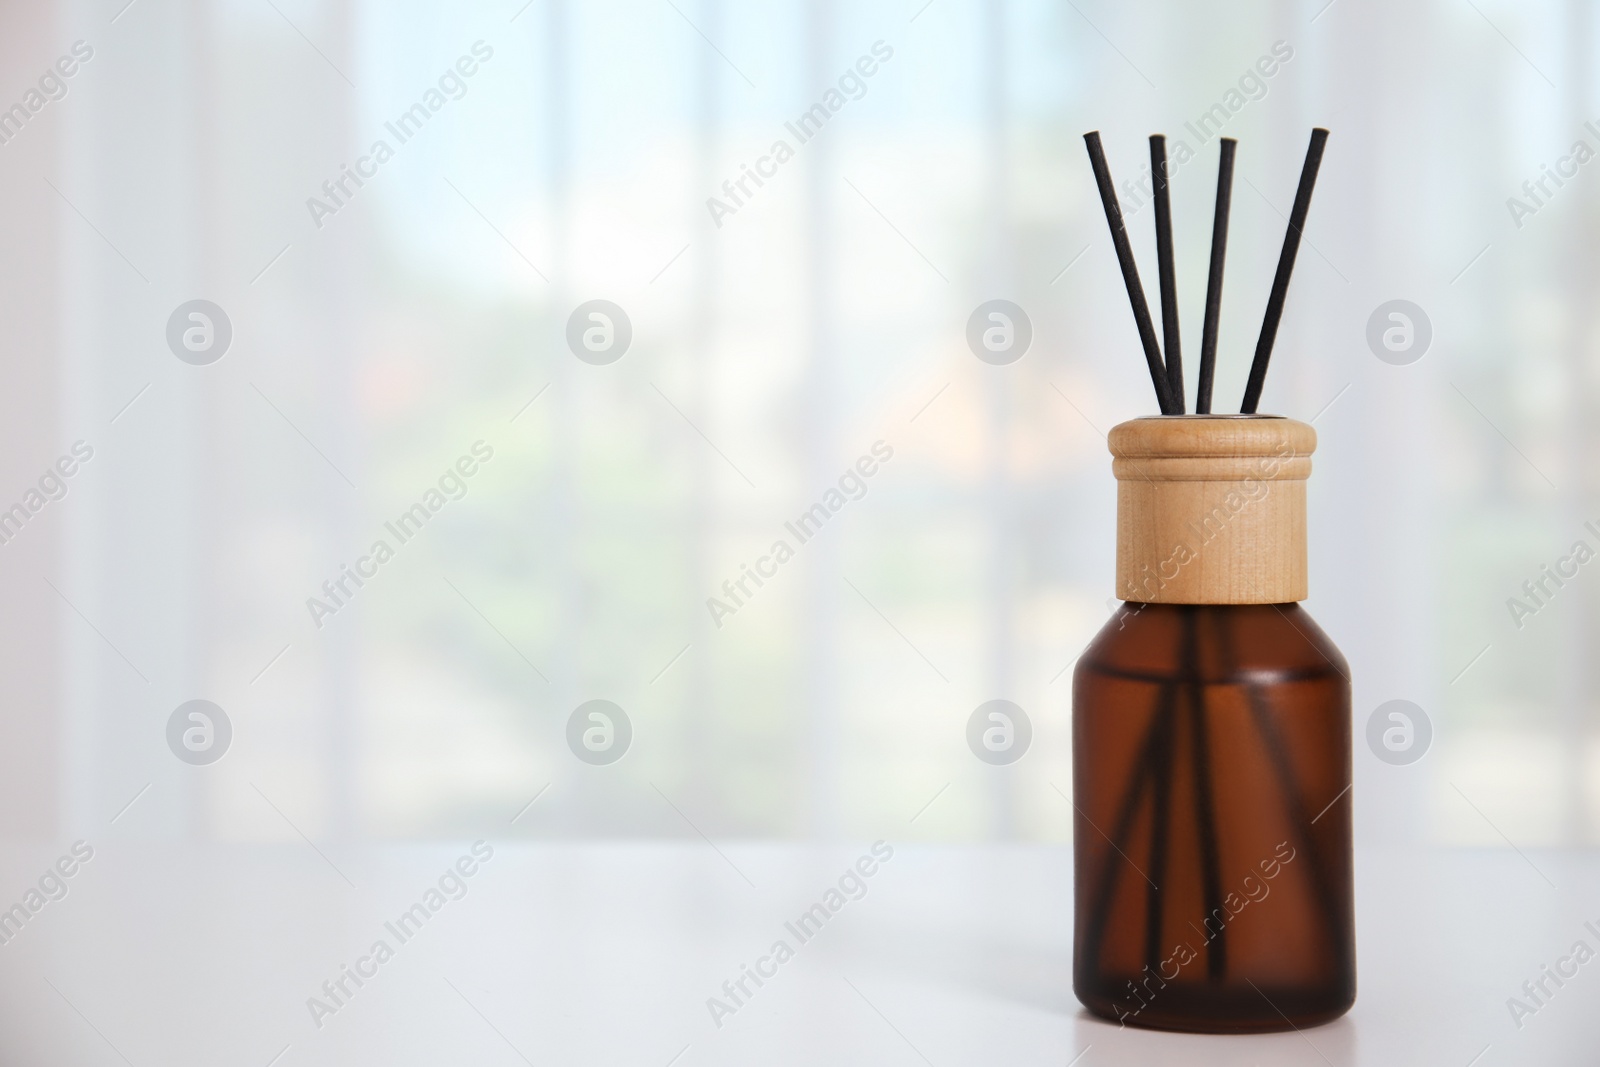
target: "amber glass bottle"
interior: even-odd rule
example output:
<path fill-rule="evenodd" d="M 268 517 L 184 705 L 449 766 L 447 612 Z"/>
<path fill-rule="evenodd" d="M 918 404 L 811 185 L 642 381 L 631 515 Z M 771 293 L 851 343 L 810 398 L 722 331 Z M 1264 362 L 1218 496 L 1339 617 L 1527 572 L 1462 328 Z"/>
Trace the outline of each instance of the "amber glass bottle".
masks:
<path fill-rule="evenodd" d="M 1118 592 L 1125 602 L 1079 659 L 1074 678 L 1075 994 L 1093 1013 L 1131 1025 L 1201 1032 L 1264 1031 L 1316 1025 L 1346 1012 L 1355 996 L 1351 829 L 1351 731 L 1349 670 L 1336 647 L 1296 603 L 1306 596 L 1304 489 L 1316 436 L 1308 425 L 1273 417 L 1165 417 L 1124 423 L 1110 435 L 1119 487 Z"/>

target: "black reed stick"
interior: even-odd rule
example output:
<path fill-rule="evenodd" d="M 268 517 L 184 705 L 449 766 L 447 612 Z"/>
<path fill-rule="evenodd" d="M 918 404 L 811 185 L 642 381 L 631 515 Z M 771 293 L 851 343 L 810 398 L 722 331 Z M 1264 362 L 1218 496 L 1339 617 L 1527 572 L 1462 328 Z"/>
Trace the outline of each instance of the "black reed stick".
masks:
<path fill-rule="evenodd" d="M 1328 133 L 1326 129 L 1314 127 L 1305 158 L 1283 245 L 1266 309 L 1265 317 L 1252 364 L 1240 412 L 1253 415 L 1257 410 L 1277 330 L 1280 322 L 1289 282 L 1309 207 L 1312 193 Z"/>
<path fill-rule="evenodd" d="M 1288 811 L 1287 823 L 1297 846 L 1306 852 L 1310 869 L 1310 878 L 1328 931 L 1342 928 L 1339 904 L 1334 894 L 1323 854 L 1315 839 L 1309 809 L 1302 792 L 1287 745 L 1277 725 L 1263 685 L 1242 679 L 1239 683 L 1244 692 L 1254 725 L 1266 751 Z M 1221 654 L 1230 677 L 1241 675 L 1243 663 L 1235 648 L 1229 616 L 1223 614 L 1219 617 Z M 1347 945 L 1342 940 L 1330 947 L 1342 966 L 1347 966 Z"/>
<path fill-rule="evenodd" d="M 1223 137 L 1220 142 L 1220 156 L 1209 270 L 1195 411 L 1199 414 L 1210 414 L 1223 275 L 1231 201 L 1231 189 L 1237 141 Z"/>
<path fill-rule="evenodd" d="M 1172 414 L 1184 414 L 1186 409 L 1178 315 L 1167 160 L 1164 136 L 1157 134 L 1149 137 L 1151 168 L 1154 179 L 1154 198 L 1159 291 L 1162 320 L 1163 350 L 1168 388 L 1173 404 Z"/>
<path fill-rule="evenodd" d="M 1113 242 L 1127 290 L 1161 412 L 1172 415 L 1174 406 L 1167 381 L 1161 352 L 1139 277 L 1123 219 L 1098 132 L 1090 131 L 1084 137 Z"/>
<path fill-rule="evenodd" d="M 1200 845 L 1203 886 L 1202 893 L 1206 920 L 1224 908 L 1220 869 L 1220 858 L 1213 786 L 1208 724 L 1205 705 L 1204 685 L 1200 672 L 1199 633 L 1199 613 L 1195 607 L 1180 608 L 1183 613 L 1183 670 L 1188 679 L 1190 721 L 1194 764 L 1194 804 Z M 1207 973 L 1212 980 L 1220 980 L 1226 972 L 1226 923 L 1206 941 Z"/>
<path fill-rule="evenodd" d="M 1157 969 L 1164 955 L 1161 937 L 1165 906 L 1165 896 L 1161 887 L 1165 882 L 1169 852 L 1176 716 L 1176 699 L 1169 699 L 1155 723 L 1157 743 L 1149 755 L 1152 802 L 1152 824 L 1150 840 L 1149 876 L 1146 897 L 1145 961 L 1152 971 Z"/>
<path fill-rule="evenodd" d="M 1116 854 L 1136 869 L 1150 887 L 1157 885 L 1129 859 L 1126 849 L 1130 847 L 1135 820 L 1146 788 L 1153 785 L 1153 767 L 1156 751 L 1161 742 L 1160 726 L 1176 698 L 1176 686 L 1162 683 L 1158 688 L 1150 725 L 1130 766 L 1132 777 L 1117 809 L 1107 841 Z M 1092 895 L 1088 914 L 1084 958 L 1097 961 L 1106 934 L 1120 865 L 1107 853 Z"/>
<path fill-rule="evenodd" d="M 1246 685 L 1250 709 L 1258 731 L 1271 755 L 1271 761 L 1288 808 L 1291 830 L 1296 840 L 1306 851 L 1311 871 L 1311 879 L 1328 931 L 1337 931 L 1344 927 L 1322 852 L 1313 835 L 1309 810 L 1294 774 L 1287 748 L 1272 716 L 1270 706 L 1258 685 Z M 1330 947 L 1343 968 L 1347 966 L 1347 946 L 1342 939 Z"/>

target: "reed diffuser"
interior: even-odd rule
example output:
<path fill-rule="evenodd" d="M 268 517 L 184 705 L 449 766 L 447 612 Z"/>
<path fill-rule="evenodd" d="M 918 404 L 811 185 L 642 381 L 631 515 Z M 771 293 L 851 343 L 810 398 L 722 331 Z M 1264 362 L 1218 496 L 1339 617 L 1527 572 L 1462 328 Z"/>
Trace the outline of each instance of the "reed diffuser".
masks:
<path fill-rule="evenodd" d="M 1084 135 L 1161 414 L 1120 424 L 1108 436 L 1118 488 L 1117 596 L 1124 602 L 1080 657 L 1074 676 L 1075 925 L 1074 990 L 1093 1013 L 1130 1025 L 1198 1032 L 1270 1031 L 1325 1023 L 1349 1009 L 1355 995 L 1351 820 L 1350 683 L 1344 657 L 1297 603 L 1307 596 L 1305 486 L 1317 437 L 1303 422 L 1256 414 L 1327 132 L 1312 133 L 1239 415 L 1212 415 L 1211 404 L 1235 142 L 1222 138 L 1195 411 L 1186 415 L 1164 138 L 1150 137 L 1162 334 L 1156 337 L 1098 133 Z"/>

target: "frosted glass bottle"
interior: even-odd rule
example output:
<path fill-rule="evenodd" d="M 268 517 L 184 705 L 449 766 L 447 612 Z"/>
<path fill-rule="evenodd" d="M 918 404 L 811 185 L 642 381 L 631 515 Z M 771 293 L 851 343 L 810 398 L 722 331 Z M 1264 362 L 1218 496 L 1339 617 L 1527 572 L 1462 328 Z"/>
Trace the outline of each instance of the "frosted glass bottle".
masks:
<path fill-rule="evenodd" d="M 1093 1013 L 1131 1025 L 1200 1032 L 1240 1032 L 1303 1028 L 1341 1016 L 1355 998 L 1351 818 L 1350 671 L 1336 647 L 1297 604 L 1306 596 L 1305 493 L 1316 436 L 1310 426 L 1274 416 L 1199 416 L 1138 419 L 1115 428 L 1109 438 L 1119 485 L 1117 585 L 1124 603 L 1081 656 L 1074 675 L 1075 908 L 1074 990 Z"/>

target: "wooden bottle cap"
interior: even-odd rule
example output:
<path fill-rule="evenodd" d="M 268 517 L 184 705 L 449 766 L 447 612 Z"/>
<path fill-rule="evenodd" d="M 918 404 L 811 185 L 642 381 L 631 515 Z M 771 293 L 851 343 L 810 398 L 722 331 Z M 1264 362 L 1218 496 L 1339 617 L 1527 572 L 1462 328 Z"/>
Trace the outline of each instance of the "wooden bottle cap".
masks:
<path fill-rule="evenodd" d="M 1307 424 L 1277 416 L 1206 416 L 1143 417 L 1115 426 L 1108 439 L 1118 486 L 1117 597 L 1131 602 L 1189 604 L 1255 604 L 1296 602 L 1307 598 L 1305 487 L 1316 442 L 1315 430 Z"/>

